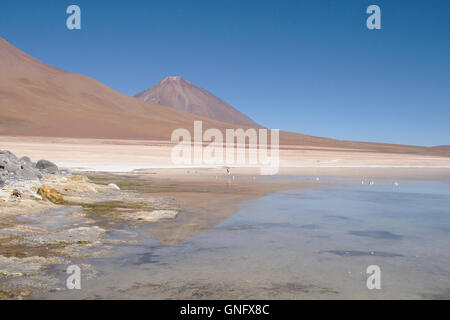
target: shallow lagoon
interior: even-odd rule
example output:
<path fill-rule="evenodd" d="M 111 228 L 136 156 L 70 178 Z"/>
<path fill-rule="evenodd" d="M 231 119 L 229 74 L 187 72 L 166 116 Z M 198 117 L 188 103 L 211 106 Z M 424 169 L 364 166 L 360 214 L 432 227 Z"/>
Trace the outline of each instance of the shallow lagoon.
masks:
<path fill-rule="evenodd" d="M 391 180 L 375 180 L 374 185 L 355 179 L 321 177 L 315 187 L 272 194 L 244 204 L 240 210 L 220 224 L 176 246 L 164 246 L 151 236 L 146 224 L 135 230 L 142 240 L 138 244 L 116 245 L 113 257 L 92 259 L 79 263 L 90 263 L 97 272 L 97 277 L 87 280 L 82 277 L 82 290 L 66 290 L 41 293 L 36 298 L 122 298 L 155 299 L 177 298 L 182 299 L 235 298 L 248 299 L 389 299 L 404 298 L 421 299 L 450 299 L 450 181 L 398 180 L 398 186 Z M 377 264 L 381 269 L 381 290 L 368 290 L 366 286 L 366 267 Z M 52 270 L 64 282 L 63 265 Z M 314 180 L 309 176 L 294 179 Z"/>

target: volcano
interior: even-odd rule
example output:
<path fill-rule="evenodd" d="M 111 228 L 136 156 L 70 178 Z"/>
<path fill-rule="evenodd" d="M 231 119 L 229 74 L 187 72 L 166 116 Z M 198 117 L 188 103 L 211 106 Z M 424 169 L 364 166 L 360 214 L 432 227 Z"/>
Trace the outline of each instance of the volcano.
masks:
<path fill-rule="evenodd" d="M 136 95 L 136 97 L 144 101 L 158 104 L 168 106 L 175 109 L 191 113 L 195 115 L 240 126 L 253 127 L 262 127 L 251 119 L 227 103 L 206 90 L 199 87 L 193 84 L 179 76 L 168 76 L 152 87 Z"/>

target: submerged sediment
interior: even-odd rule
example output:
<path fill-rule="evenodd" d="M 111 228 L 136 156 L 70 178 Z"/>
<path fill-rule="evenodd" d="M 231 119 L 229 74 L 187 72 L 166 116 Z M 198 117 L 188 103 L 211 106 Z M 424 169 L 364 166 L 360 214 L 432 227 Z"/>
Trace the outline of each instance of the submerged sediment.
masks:
<path fill-rule="evenodd" d="M 26 157 L 19 158 L 8 151 L 0 151 L 0 299 L 21 299 L 29 297 L 38 290 L 65 290 L 65 284 L 58 278 L 58 274 L 53 274 L 48 270 L 56 266 L 63 269 L 78 259 L 106 256 L 113 253 L 113 245 L 136 241 L 136 234 L 127 230 L 137 224 L 175 218 L 180 210 L 176 203 L 143 197 L 137 193 L 121 190 L 115 183 L 103 184 L 95 183 L 85 176 L 72 174 L 66 170 L 62 170 L 49 161 L 41 160 L 35 163 Z M 114 238 L 110 231 L 128 233 L 127 237 Z M 85 264 L 85 270 L 91 267 Z M 90 273 L 95 276 L 95 269 Z"/>

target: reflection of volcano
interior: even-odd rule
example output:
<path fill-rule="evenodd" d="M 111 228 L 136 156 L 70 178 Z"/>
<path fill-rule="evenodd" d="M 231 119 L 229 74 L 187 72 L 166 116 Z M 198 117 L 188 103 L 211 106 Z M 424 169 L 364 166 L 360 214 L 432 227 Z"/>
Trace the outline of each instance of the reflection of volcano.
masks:
<path fill-rule="evenodd" d="M 182 212 L 177 217 L 175 220 L 169 220 L 156 223 L 150 227 L 149 232 L 151 236 L 158 240 L 161 244 L 171 246 L 178 245 L 214 227 L 218 225 L 234 214 L 239 210 L 237 203 L 230 205 L 230 203 L 225 203 L 221 204 L 219 200 L 217 206 L 207 207 L 200 207 Z"/>
<path fill-rule="evenodd" d="M 164 245 L 178 245 L 218 225 L 239 211 L 241 204 L 247 201 L 257 199 L 271 193 L 287 189 L 297 189 L 309 185 L 303 180 L 280 180 L 275 182 L 272 178 L 268 181 L 254 180 L 252 176 L 243 176 L 235 180 L 227 176 L 220 176 L 216 179 L 212 176 L 183 178 L 179 180 L 163 179 L 156 179 L 150 176 L 142 175 L 138 176 L 127 176 L 125 183 L 133 185 L 132 189 L 149 196 L 174 198 L 183 209 L 175 219 L 156 222 L 151 224 L 147 230 L 156 239 Z M 120 184 L 120 176 L 114 176 L 114 181 Z"/>

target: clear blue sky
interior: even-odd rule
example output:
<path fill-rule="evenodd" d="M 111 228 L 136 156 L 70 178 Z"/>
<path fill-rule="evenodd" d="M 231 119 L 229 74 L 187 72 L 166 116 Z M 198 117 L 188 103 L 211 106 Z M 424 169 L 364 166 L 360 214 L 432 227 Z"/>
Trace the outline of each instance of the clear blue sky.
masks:
<path fill-rule="evenodd" d="M 265 126 L 315 135 L 343 139 L 426 145 L 450 144 L 450 0 L 400 1 L 358 0 L 332 1 L 310 0 L 306 1 L 222 0 L 142 1 L 62 0 L 1 0 L 0 5 L 0 35 L 31 55 L 61 69 L 90 76 L 125 94 L 133 95 L 153 85 L 168 75 L 178 75 L 212 92 Z M 71 4 L 80 5 L 82 12 L 82 31 L 66 30 L 66 7 Z M 366 7 L 371 4 L 380 5 L 382 12 L 382 29 L 371 31 L 366 28 Z"/>

